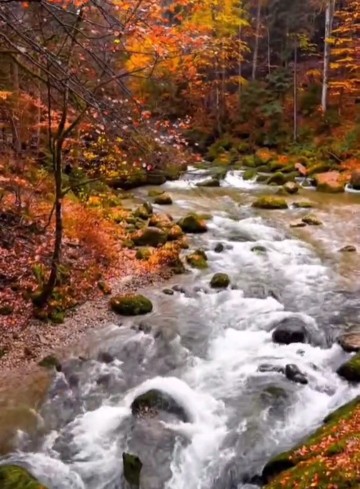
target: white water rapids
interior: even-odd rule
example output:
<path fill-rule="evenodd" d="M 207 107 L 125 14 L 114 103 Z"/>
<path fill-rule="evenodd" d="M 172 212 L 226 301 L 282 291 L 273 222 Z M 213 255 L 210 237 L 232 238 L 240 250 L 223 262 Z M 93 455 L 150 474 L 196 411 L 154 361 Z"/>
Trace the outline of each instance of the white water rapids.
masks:
<path fill-rule="evenodd" d="M 226 191 L 235 188 L 252 192 L 255 184 L 243 181 L 237 172 L 228 175 L 218 197 L 212 201 L 213 190 L 192 194 L 196 180 L 168 183 L 167 188 L 174 194 L 180 214 L 189 208 L 207 210 L 213 215 L 206 235 L 194 238 L 193 246 L 205 248 L 209 259 L 209 269 L 175 279 L 186 290 L 169 297 L 158 290 L 145 290 L 154 303 L 154 313 L 141 320 L 150 326 L 148 334 L 131 328 L 138 320 L 116 321 L 97 334 L 98 350 L 109 352 L 115 360 L 107 364 L 92 357 L 85 361 L 74 359 L 65 364 L 63 373 L 58 374 L 47 401 L 40 414 L 40 432 L 34 440 L 19 434 L 19 449 L 5 460 L 26 465 L 50 489 L 122 489 L 122 451 L 138 454 L 143 463 L 141 489 L 242 489 L 256 487 L 248 481 L 259 473 L 269 457 L 296 444 L 315 428 L 329 412 L 357 395 L 360 389 L 351 386 L 336 374 L 336 368 L 348 357 L 333 340 L 340 320 L 339 313 L 346 300 L 337 288 L 341 278 L 308 242 L 290 234 L 281 217 L 290 211 L 262 214 L 253 211 L 246 202 L 240 207 Z M 135 397 L 152 389 L 158 389 L 170 395 L 188 414 L 188 423 L 172 417 L 161 419 L 155 417 L 133 418 L 130 406 Z M 288 317 L 301 317 L 310 332 L 311 342 L 307 344 L 278 345 L 272 342 L 272 331 L 281 320 Z M 258 372 L 261 364 L 282 366 L 295 363 L 308 379 L 308 385 L 295 384 L 276 372 Z M 229 273 L 232 288 L 218 292 L 209 289 L 209 281 L 214 272 Z M 215 253 L 214 248 L 219 241 L 225 246 L 223 253 Z M 266 250 L 258 252 L 255 246 Z"/>

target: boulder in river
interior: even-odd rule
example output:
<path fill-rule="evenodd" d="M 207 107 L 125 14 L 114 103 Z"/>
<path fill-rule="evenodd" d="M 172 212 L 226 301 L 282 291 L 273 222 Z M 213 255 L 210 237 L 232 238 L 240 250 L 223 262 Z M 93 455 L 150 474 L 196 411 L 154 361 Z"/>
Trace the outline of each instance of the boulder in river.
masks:
<path fill-rule="evenodd" d="M 290 228 L 301 228 L 306 227 L 306 223 L 305 223 L 302 221 L 294 221 L 290 223 Z"/>
<path fill-rule="evenodd" d="M 337 171 L 328 171 L 324 173 L 320 173 L 315 175 L 316 186 L 318 191 L 330 193 L 339 193 L 344 192 L 346 182 L 342 175 Z"/>
<path fill-rule="evenodd" d="M 298 343 L 302 343 L 306 342 L 307 338 L 307 333 L 306 328 L 304 323 L 301 319 L 295 318 L 286 318 L 279 323 L 273 333 L 272 338 L 275 343 L 284 344 Z"/>
<path fill-rule="evenodd" d="M 129 294 L 127 295 L 118 295 L 111 298 L 110 302 L 110 306 L 113 311 L 119 314 L 126 316 L 131 316 L 148 314 L 152 311 L 153 307 L 152 303 L 149 299 L 142 295 Z"/>
<path fill-rule="evenodd" d="M 284 367 L 278 365 L 266 364 L 261 364 L 258 368 L 258 372 L 265 373 L 278 373 L 285 374 L 285 370 Z"/>
<path fill-rule="evenodd" d="M 289 181 L 291 182 L 286 182 L 283 187 L 286 192 L 291 195 L 297 194 L 299 190 L 299 186 L 297 183 L 293 182 Z"/>
<path fill-rule="evenodd" d="M 213 188 L 220 187 L 220 182 L 219 178 L 216 178 L 214 177 L 212 178 L 196 184 L 197 187 L 208 188 Z"/>
<path fill-rule="evenodd" d="M 350 329 L 350 330 L 343 334 L 338 338 L 338 342 L 345 352 L 360 352 L 360 326 L 357 326 Z"/>
<path fill-rule="evenodd" d="M 174 241 L 180 239 L 184 234 L 180 226 L 175 224 L 170 229 L 168 233 L 168 240 L 170 241 Z"/>
<path fill-rule="evenodd" d="M 360 190 L 360 170 L 356 170 L 352 172 L 350 183 L 353 189 L 356 190 Z"/>
<path fill-rule="evenodd" d="M 134 216 L 139 218 L 141 219 L 145 219 L 145 220 L 151 217 L 153 213 L 153 209 L 151 204 L 147 202 L 143 204 L 134 211 Z"/>
<path fill-rule="evenodd" d="M 210 284 L 211 288 L 217 289 L 226 288 L 230 285 L 230 279 L 228 275 L 224 273 L 216 273 L 212 278 Z"/>
<path fill-rule="evenodd" d="M 284 185 L 286 182 L 287 178 L 282 172 L 278 171 L 268 178 L 267 183 L 268 184 Z"/>
<path fill-rule="evenodd" d="M 171 396 L 157 389 L 153 389 L 135 398 L 131 405 L 132 414 L 135 416 L 142 416 L 158 414 L 159 411 L 163 411 L 175 415 L 185 422 L 189 421 L 188 416 L 184 408 L 177 403 Z"/>
<path fill-rule="evenodd" d="M 167 233 L 160 229 L 156 227 L 146 227 L 132 234 L 131 239 L 137 246 L 151 246 L 156 247 L 164 244 L 167 240 Z"/>
<path fill-rule="evenodd" d="M 124 478 L 132 488 L 140 488 L 140 477 L 143 464 L 138 456 L 130 454 L 124 452 L 122 456 L 123 460 L 123 472 Z"/>
<path fill-rule="evenodd" d="M 206 232 L 208 229 L 206 224 L 204 220 L 194 214 L 190 214 L 178 221 L 178 224 L 184 232 L 197 234 Z"/>
<path fill-rule="evenodd" d="M 271 196 L 264 196 L 257 199 L 252 205 L 255 208 L 274 210 L 279 209 L 287 209 L 288 205 L 285 199 L 279 196 L 273 195 L 269 195 Z"/>
<path fill-rule="evenodd" d="M 46 489 L 46 487 L 35 479 L 27 470 L 19 466 L 15 465 L 2 465 L 0 468 L 0 485 L 1 489 Z"/>
<path fill-rule="evenodd" d="M 173 202 L 172 198 L 169 193 L 165 192 L 159 195 L 154 198 L 154 203 L 158 205 L 171 205 Z"/>
<path fill-rule="evenodd" d="M 303 384 L 308 384 L 308 381 L 306 377 L 295 364 L 289 364 L 285 366 L 285 374 L 288 379 L 296 383 Z"/>
<path fill-rule="evenodd" d="M 292 204 L 294 208 L 298 208 L 303 209 L 313 208 L 314 207 L 312 203 L 308 201 L 297 201 Z"/>
<path fill-rule="evenodd" d="M 194 268 L 203 269 L 207 268 L 208 266 L 207 260 L 208 260 L 206 253 L 202 250 L 197 250 L 187 256 L 186 260 L 189 265 Z"/>
<path fill-rule="evenodd" d="M 338 374 L 342 377 L 351 382 L 354 382 L 359 383 L 360 381 L 360 353 L 358 353 L 342 365 L 340 367 L 337 371 Z"/>

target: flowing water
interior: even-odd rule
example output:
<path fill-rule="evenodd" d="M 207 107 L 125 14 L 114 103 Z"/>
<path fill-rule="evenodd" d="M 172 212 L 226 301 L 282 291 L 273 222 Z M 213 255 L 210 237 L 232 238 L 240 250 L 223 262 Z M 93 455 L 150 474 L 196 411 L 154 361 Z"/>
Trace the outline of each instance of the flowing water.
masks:
<path fill-rule="evenodd" d="M 122 475 L 122 452 L 138 454 L 143 463 L 141 489 L 249 489 L 269 457 L 296 444 L 315 428 L 329 412 L 358 394 L 360 389 L 349 385 L 336 374 L 337 367 L 348 357 L 334 341 L 339 331 L 357 319 L 360 307 L 358 288 L 360 269 L 358 255 L 338 253 L 340 246 L 359 243 L 360 229 L 356 217 L 360 200 L 357 196 L 329 197 L 312 192 L 301 196 L 313 201 L 317 207 L 314 213 L 323 220 L 325 226 L 291 230 L 288 223 L 306 214 L 307 210 L 257 211 L 250 207 L 255 195 L 264 191 L 263 187 L 242 180 L 239 172 L 230 173 L 220 189 L 199 189 L 193 184 L 203 177 L 197 173 L 166 185 L 177 203 L 170 210 L 177 218 L 190 210 L 212 214 L 208 234 L 192 238 L 192 247 L 205 249 L 209 258 L 209 270 L 179 276 L 166 286 L 179 285 L 184 289 L 168 297 L 159 290 L 149 289 L 144 292 L 154 301 L 154 313 L 141 319 L 124 320 L 114 317 L 114 323 L 98 331 L 91 340 L 95 353 L 86 358 L 73 358 L 64 363 L 63 372 L 57 375 L 38 417 L 38 431 L 30 436 L 22 432 L 18 433 L 18 450 L 2 460 L 23 464 L 51 489 L 119 489 L 124 487 Z M 188 419 L 184 422 L 170 414 L 132 417 L 130 405 L 136 396 L 154 388 L 167 393 L 184 408 Z M 288 317 L 302 318 L 312 340 L 307 344 L 277 345 L 272 342 L 272 332 L 277 323 Z M 308 379 L 308 385 L 295 384 L 279 372 L 259 372 L 259 365 L 283 366 L 295 363 Z M 219 292 L 209 289 L 209 281 L 213 272 L 228 272 L 233 287 Z M 113 360 L 105 363 L 99 352 L 111 353 Z M 221 254 L 213 251 L 218 242 L 226 248 Z M 138 196 L 145 197 L 145 190 L 140 190 Z"/>

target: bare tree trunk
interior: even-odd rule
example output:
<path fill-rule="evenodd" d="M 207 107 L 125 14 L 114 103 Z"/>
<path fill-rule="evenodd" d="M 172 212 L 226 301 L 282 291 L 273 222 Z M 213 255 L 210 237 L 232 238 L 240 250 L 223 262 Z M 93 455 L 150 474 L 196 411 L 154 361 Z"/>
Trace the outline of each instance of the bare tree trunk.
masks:
<path fill-rule="evenodd" d="M 298 64 L 298 42 L 296 38 L 295 37 L 294 54 L 294 82 L 293 80 L 294 86 L 294 101 L 293 124 L 293 136 L 294 142 L 296 142 L 298 137 L 298 78 L 297 74 Z"/>
<path fill-rule="evenodd" d="M 255 38 L 255 42 L 253 55 L 252 72 L 252 81 L 256 80 L 257 65 L 258 61 L 259 43 L 260 35 L 261 13 L 261 0 L 258 0 L 257 7 L 256 23 Z"/>
<path fill-rule="evenodd" d="M 321 103 L 322 111 L 325 113 L 327 109 L 328 97 L 329 76 L 329 72 L 331 51 L 331 47 L 328 41 L 332 33 L 333 26 L 333 22 L 335 7 L 335 0 L 327 0 L 325 16 L 324 56 L 323 63 L 323 73 L 322 92 L 322 96 Z"/>

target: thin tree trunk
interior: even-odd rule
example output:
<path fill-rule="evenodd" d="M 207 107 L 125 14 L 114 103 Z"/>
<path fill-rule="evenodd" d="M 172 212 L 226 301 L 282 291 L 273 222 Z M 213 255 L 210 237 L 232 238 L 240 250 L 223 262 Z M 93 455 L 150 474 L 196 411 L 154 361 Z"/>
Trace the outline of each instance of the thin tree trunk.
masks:
<path fill-rule="evenodd" d="M 324 56 L 323 63 L 323 75 L 322 92 L 321 107 L 323 112 L 325 113 L 327 109 L 328 99 L 329 73 L 331 51 L 331 47 L 328 41 L 332 33 L 333 25 L 333 20 L 335 8 L 335 0 L 327 0 L 325 16 Z"/>
<path fill-rule="evenodd" d="M 294 142 L 296 142 L 298 137 L 298 78 L 297 74 L 298 64 L 298 42 L 296 38 L 295 40 L 294 53 L 294 102 L 293 125 L 293 136 Z"/>
<path fill-rule="evenodd" d="M 260 35 L 261 13 L 261 0 L 258 0 L 257 7 L 256 23 L 255 38 L 255 42 L 253 55 L 252 70 L 252 80 L 254 81 L 256 80 L 257 66 L 258 61 L 259 43 Z"/>
<path fill-rule="evenodd" d="M 271 72 L 271 45 L 270 30 L 268 26 L 267 31 L 267 58 L 268 70 L 268 74 L 272 73 Z"/>

